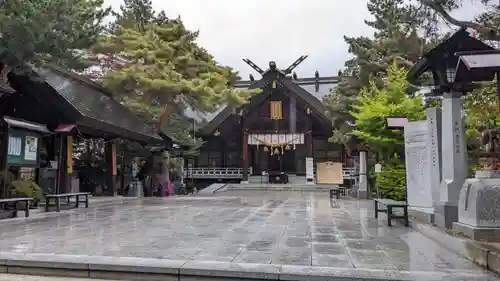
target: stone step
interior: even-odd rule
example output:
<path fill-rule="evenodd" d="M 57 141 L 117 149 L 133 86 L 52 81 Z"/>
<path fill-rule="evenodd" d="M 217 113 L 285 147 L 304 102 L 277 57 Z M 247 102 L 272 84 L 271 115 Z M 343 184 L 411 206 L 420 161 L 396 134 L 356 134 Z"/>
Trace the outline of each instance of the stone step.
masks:
<path fill-rule="evenodd" d="M 334 187 L 337 185 L 326 185 L 304 184 L 258 184 L 250 183 L 248 184 L 228 184 L 227 190 L 248 190 L 271 191 L 307 191 L 320 192 L 324 192 L 328 191 L 330 187 Z"/>
<path fill-rule="evenodd" d="M 283 280 L 287 281 L 298 280 L 370 280 L 374 281 L 397 280 L 424 280 L 428 281 L 457 280 L 492 281 L 498 280 L 496 276 L 487 273 L 470 270 L 416 271 L 385 270 L 335 267 L 262 264 L 255 263 L 251 264 L 204 260 L 176 260 L 130 257 L 98 256 L 68 255 L 28 253 L 0 253 L 1 258 L 5 272 L 18 274 L 66 277 L 70 277 L 115 280 L 192 280 Z"/>
<path fill-rule="evenodd" d="M 222 191 L 227 188 L 227 184 L 223 183 L 214 183 L 205 188 L 200 190 L 198 193 L 199 194 L 203 195 L 207 194 L 211 194 Z"/>

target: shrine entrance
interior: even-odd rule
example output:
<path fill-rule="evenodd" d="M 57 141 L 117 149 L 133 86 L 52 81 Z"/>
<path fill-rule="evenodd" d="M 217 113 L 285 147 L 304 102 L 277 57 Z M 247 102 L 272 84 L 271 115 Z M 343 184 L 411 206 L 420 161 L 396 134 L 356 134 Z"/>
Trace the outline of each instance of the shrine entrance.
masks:
<path fill-rule="evenodd" d="M 296 159 L 295 159 L 297 147 L 304 143 L 304 134 L 249 134 L 249 145 L 254 147 L 255 154 L 251 164 L 256 174 L 260 174 L 263 172 L 281 172 L 294 174 L 296 171 Z"/>

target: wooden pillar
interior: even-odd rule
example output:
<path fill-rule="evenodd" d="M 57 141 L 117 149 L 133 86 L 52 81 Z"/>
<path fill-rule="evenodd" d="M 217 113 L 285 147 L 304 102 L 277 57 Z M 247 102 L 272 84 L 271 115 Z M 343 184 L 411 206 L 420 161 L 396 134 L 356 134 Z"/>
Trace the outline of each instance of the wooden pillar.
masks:
<path fill-rule="evenodd" d="M 60 133 L 57 137 L 57 161 L 58 173 L 55 193 L 58 194 L 66 193 L 70 192 L 69 186 L 68 165 L 68 137 Z"/>
<path fill-rule="evenodd" d="M 305 138 L 306 148 L 306 157 L 313 157 L 313 147 L 312 128 L 312 124 L 310 115 L 308 115 L 306 134 Z"/>
<path fill-rule="evenodd" d="M 242 170 L 242 182 L 248 182 L 248 134 L 243 131 L 242 151 L 242 163 L 243 161 Z"/>
<path fill-rule="evenodd" d="M 293 95 L 290 96 L 289 111 L 289 133 L 296 133 L 297 114 L 297 110 L 296 105 L 297 104 L 296 97 Z"/>
<path fill-rule="evenodd" d="M 106 169 L 106 188 L 104 192 L 105 195 L 116 196 L 117 194 L 116 178 L 117 174 L 116 159 L 116 145 L 114 140 L 108 141 L 107 140 L 105 144 L 104 153 L 105 151 Z"/>
<path fill-rule="evenodd" d="M 9 140 L 8 133 L 8 125 L 4 123 L 0 128 L 0 172 L 6 172 L 6 171 L 8 167 L 7 163 L 8 153 L 8 144 Z M 0 180 L 1 188 L 0 198 L 5 198 L 7 195 L 6 181 Z"/>

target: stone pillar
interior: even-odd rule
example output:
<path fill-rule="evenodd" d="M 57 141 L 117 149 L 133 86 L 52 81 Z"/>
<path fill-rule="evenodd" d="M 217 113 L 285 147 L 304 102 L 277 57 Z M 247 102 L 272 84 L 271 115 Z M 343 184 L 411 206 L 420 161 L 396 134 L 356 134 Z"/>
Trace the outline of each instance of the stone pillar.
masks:
<path fill-rule="evenodd" d="M 369 197 L 368 191 L 367 170 L 367 152 L 365 151 L 360 151 L 359 154 L 359 183 L 357 191 L 357 198 L 360 199 L 368 199 Z"/>
<path fill-rule="evenodd" d="M 297 114 L 296 105 L 296 97 L 292 95 L 291 97 L 290 95 L 289 114 L 289 133 L 296 133 L 296 112 Z"/>
<path fill-rule="evenodd" d="M 244 132 L 243 132 L 242 151 L 242 175 L 242 179 L 241 183 L 246 183 L 250 182 L 248 180 L 248 134 Z"/>
<path fill-rule="evenodd" d="M 440 201 L 436 209 L 435 223 L 442 228 L 452 228 L 454 222 L 458 222 L 458 204 L 461 188 L 464 183 L 468 173 L 466 153 L 466 145 L 463 120 L 462 115 L 461 93 L 448 93 L 443 95 L 442 106 L 442 127 L 441 131 L 442 143 L 442 151 L 441 158 L 446 160 L 446 164 L 442 166 L 442 179 L 439 190 Z"/>

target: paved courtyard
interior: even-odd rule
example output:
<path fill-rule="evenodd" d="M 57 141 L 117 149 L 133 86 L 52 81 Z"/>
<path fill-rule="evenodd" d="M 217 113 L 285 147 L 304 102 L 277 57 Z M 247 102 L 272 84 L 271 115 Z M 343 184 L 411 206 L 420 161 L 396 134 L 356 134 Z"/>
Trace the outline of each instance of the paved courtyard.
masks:
<path fill-rule="evenodd" d="M 378 221 L 374 219 L 372 202 L 341 199 L 332 204 L 326 193 L 274 192 L 257 192 L 231 191 L 208 197 L 148 198 L 125 202 L 104 204 L 86 209 L 79 209 L 46 217 L 30 218 L 28 222 L 22 219 L 0 222 L 0 252 L 19 252 L 109 256 L 126 256 L 182 260 L 184 259 L 292 265 L 304 265 L 351 268 L 393 270 L 450 272 L 465 276 L 483 273 L 482 269 L 414 230 L 397 225 L 391 228 L 387 227 L 383 215 Z"/>

